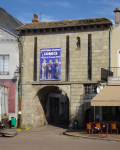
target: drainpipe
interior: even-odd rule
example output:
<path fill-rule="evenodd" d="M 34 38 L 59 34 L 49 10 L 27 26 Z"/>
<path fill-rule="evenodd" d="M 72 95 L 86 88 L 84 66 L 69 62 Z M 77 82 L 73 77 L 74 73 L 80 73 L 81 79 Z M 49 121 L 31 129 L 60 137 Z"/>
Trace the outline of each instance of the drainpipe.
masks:
<path fill-rule="evenodd" d="M 22 99 L 22 73 L 23 61 L 23 56 L 22 58 L 23 54 L 23 48 L 22 41 L 20 39 L 21 49 L 21 73 L 20 86 L 20 99 Z"/>
<path fill-rule="evenodd" d="M 109 41 L 110 43 L 109 46 L 110 44 L 109 49 L 109 74 L 107 75 L 110 75 L 111 67 L 111 32 L 112 28 L 111 26 L 109 34 L 110 38 Z"/>
<path fill-rule="evenodd" d="M 112 26 L 110 27 L 109 36 L 109 43 L 110 41 L 109 46 L 109 74 L 110 76 L 111 66 L 111 31 L 113 30 L 114 26 L 113 27 L 113 23 L 112 21 Z"/>
<path fill-rule="evenodd" d="M 22 93 L 22 74 L 23 60 L 23 45 L 21 40 L 20 39 L 21 49 L 21 72 L 20 85 L 20 94 L 19 107 L 19 128 L 21 128 L 21 107 Z"/>

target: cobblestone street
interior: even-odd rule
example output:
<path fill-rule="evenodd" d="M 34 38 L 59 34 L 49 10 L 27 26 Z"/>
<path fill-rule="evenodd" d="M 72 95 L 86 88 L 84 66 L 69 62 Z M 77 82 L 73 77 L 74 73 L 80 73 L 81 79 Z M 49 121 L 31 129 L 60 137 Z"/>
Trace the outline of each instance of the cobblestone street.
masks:
<path fill-rule="evenodd" d="M 108 150 L 119 150 L 120 148 L 120 142 L 107 141 L 95 140 L 90 139 L 78 138 L 67 136 L 66 136 L 62 134 L 66 129 L 65 128 L 67 127 L 62 128 L 58 126 L 55 126 L 48 125 L 25 131 L 23 131 L 19 132 L 17 136 L 13 137 L 0 137 L 0 149 L 3 150 L 9 150 L 7 149 L 16 150 L 79 150 L 77 149 L 86 150 L 94 150 L 92 149 L 99 150 L 103 149 Z"/>

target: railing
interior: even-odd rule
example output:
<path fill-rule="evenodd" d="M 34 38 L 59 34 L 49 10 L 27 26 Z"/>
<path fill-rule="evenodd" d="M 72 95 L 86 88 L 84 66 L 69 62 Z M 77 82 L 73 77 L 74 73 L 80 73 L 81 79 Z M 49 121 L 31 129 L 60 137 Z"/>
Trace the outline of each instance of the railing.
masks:
<path fill-rule="evenodd" d="M 111 67 L 109 68 L 101 68 L 101 80 L 107 81 L 107 78 L 110 76 L 115 76 L 113 77 L 120 76 L 120 67 Z"/>
<path fill-rule="evenodd" d="M 89 136 L 99 136 L 108 138 L 108 123 L 92 122 L 89 122 Z M 93 132 L 90 132 L 91 131 Z"/>

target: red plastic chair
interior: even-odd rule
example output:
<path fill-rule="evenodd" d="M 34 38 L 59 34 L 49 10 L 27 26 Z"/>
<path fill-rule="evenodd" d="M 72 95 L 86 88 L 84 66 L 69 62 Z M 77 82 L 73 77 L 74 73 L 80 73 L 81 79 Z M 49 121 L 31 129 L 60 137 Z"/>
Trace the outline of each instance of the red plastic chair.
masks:
<path fill-rule="evenodd" d="M 117 130 L 117 135 L 118 133 L 118 129 L 116 123 L 111 123 L 111 133 L 112 135 L 112 130 Z"/>

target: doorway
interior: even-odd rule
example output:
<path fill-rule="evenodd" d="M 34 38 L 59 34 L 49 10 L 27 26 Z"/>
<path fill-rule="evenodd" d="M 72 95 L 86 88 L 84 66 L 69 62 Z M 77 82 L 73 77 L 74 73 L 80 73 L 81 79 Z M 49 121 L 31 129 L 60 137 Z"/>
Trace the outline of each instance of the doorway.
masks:
<path fill-rule="evenodd" d="M 59 98 L 51 97 L 50 98 L 50 123 L 54 123 L 59 122 L 60 118 L 59 117 Z"/>

